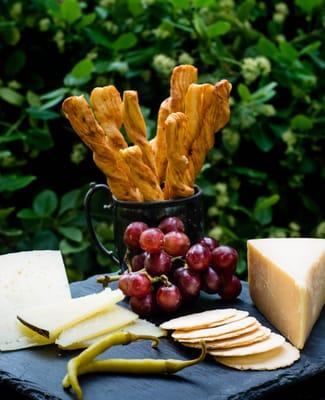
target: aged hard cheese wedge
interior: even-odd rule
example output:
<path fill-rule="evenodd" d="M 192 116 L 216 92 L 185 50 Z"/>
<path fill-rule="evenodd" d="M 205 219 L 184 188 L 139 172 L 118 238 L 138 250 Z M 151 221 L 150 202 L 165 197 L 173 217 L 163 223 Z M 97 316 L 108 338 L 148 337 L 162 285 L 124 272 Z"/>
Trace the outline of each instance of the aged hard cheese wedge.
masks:
<path fill-rule="evenodd" d="M 13 253 L 0 256 L 0 351 L 15 350 L 35 346 L 42 344 L 49 344 L 46 340 L 40 341 L 38 335 L 27 336 L 20 328 L 20 324 L 16 318 L 18 309 L 35 306 L 40 304 L 44 305 L 52 303 L 59 299 L 63 301 L 71 299 L 70 290 L 61 253 L 58 251 L 27 251 L 23 252 Z"/>
<path fill-rule="evenodd" d="M 20 322 L 41 335 L 51 339 L 56 339 L 61 332 L 86 319 L 112 307 L 118 302 L 124 298 L 123 293 L 118 289 L 113 291 L 106 289 L 101 292 L 78 298 L 75 298 L 68 301 L 59 301 L 50 305 L 28 308 L 18 313 L 17 317 Z"/>
<path fill-rule="evenodd" d="M 58 345 L 62 348 L 71 347 L 74 343 L 78 343 L 90 339 L 99 335 L 104 335 L 119 329 L 128 324 L 138 319 L 138 315 L 121 306 L 115 305 L 115 306 L 83 321 L 62 332 L 55 342 Z"/>
<path fill-rule="evenodd" d="M 250 295 L 257 307 L 272 324 L 298 348 L 303 348 L 312 328 L 316 321 L 325 302 L 325 239 L 291 238 L 280 238 L 278 239 L 257 239 L 248 241 L 248 275 Z"/>

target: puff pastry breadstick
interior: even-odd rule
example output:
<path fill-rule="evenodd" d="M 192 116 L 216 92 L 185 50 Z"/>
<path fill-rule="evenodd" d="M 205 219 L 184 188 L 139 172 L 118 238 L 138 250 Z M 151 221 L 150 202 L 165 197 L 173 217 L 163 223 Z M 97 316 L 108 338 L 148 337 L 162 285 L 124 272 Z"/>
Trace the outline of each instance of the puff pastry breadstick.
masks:
<path fill-rule="evenodd" d="M 122 102 L 120 94 L 114 86 L 110 85 L 111 86 L 99 87 L 93 89 L 90 98 L 94 113 L 97 120 L 103 129 L 108 138 L 110 145 L 118 150 L 125 148 L 128 146 L 123 136 L 119 130 L 122 124 Z"/>
<path fill-rule="evenodd" d="M 157 125 L 157 129 L 155 138 L 151 141 L 152 149 L 153 149 L 155 162 L 160 183 L 161 183 L 165 180 L 167 165 L 167 149 L 165 128 L 165 122 L 167 118 L 170 113 L 170 108 L 171 98 L 166 98 L 161 104 L 159 109 Z"/>
<path fill-rule="evenodd" d="M 83 96 L 73 96 L 68 98 L 63 102 L 62 109 L 75 131 L 81 139 L 93 152 L 93 157 L 96 164 L 99 168 L 106 176 L 111 190 L 115 197 L 121 200 L 138 201 L 142 201 L 143 198 L 139 190 L 134 184 L 130 178 L 130 173 L 129 168 L 116 151 L 109 146 L 107 138 L 103 130 L 97 122 L 91 109 Z"/>
<path fill-rule="evenodd" d="M 190 149 L 189 166 L 187 176 L 187 183 L 190 185 L 194 185 L 195 178 L 203 166 L 206 155 L 213 146 L 214 145 L 215 133 L 222 129 L 228 121 L 230 116 L 229 100 L 229 96 L 231 89 L 231 85 L 227 80 L 223 80 L 214 85 L 205 85 L 202 101 L 202 105 L 200 113 L 200 119 L 202 122 L 200 128 L 200 133 L 194 141 Z"/>
<path fill-rule="evenodd" d="M 143 155 L 141 149 L 137 146 L 133 146 L 126 149 L 120 150 L 120 153 L 127 165 L 131 166 L 130 170 L 132 178 L 135 183 L 140 190 L 142 194 L 145 201 L 163 200 L 163 193 L 160 187 L 156 177 L 152 171 L 143 161 Z"/>
<path fill-rule="evenodd" d="M 170 82 L 170 89 L 171 101 L 170 112 L 185 112 L 185 96 L 190 85 L 197 81 L 197 69 L 191 65 L 181 65 L 174 68 L 172 74 Z"/>
<path fill-rule="evenodd" d="M 139 105 L 137 91 L 124 91 L 123 98 L 123 121 L 127 134 L 130 139 L 134 144 L 138 145 L 142 152 L 143 160 L 152 171 L 155 176 L 158 183 L 158 176 L 154 158 L 154 154 L 150 145 L 147 139 L 146 125 Z"/>
<path fill-rule="evenodd" d="M 179 112 L 170 114 L 165 122 L 166 126 L 166 134 L 167 150 L 168 164 L 166 176 L 166 180 L 164 190 L 164 195 L 165 199 L 191 196 L 194 192 L 193 187 L 188 186 L 185 182 L 185 172 L 189 161 L 185 155 L 184 140 L 187 128 L 187 118 L 185 114 Z"/>

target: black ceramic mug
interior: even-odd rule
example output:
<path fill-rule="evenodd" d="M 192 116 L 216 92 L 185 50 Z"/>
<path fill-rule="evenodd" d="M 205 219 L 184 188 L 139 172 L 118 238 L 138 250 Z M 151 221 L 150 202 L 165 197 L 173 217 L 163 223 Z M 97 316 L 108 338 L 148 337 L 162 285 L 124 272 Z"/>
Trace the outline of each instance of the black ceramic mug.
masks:
<path fill-rule="evenodd" d="M 92 238 L 96 246 L 105 254 L 118 264 L 122 270 L 126 269 L 125 259 L 126 247 L 123 241 L 123 237 L 125 229 L 131 222 L 138 221 L 142 221 L 146 223 L 151 227 L 157 227 L 160 221 L 166 217 L 171 216 L 179 217 L 184 223 L 186 233 L 189 237 L 192 243 L 198 240 L 203 235 L 203 223 L 202 192 L 200 188 L 196 186 L 194 195 L 181 199 L 157 201 L 138 202 L 118 200 L 112 195 L 107 185 L 91 183 L 89 191 L 86 193 L 84 201 L 87 225 Z M 108 250 L 99 239 L 96 233 L 91 214 L 91 201 L 94 194 L 100 190 L 106 191 L 108 195 L 109 203 L 103 205 L 104 210 L 111 215 L 113 222 L 115 251 Z"/>

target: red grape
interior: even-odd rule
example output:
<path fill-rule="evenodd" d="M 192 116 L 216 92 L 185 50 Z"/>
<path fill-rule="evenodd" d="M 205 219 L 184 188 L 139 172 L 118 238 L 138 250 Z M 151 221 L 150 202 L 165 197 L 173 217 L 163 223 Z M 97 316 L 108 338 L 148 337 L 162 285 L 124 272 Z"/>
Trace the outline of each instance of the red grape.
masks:
<path fill-rule="evenodd" d="M 177 232 L 173 231 L 166 234 L 165 237 L 164 245 L 164 249 L 169 255 L 174 256 L 184 256 L 186 253 L 190 246 L 190 241 L 187 235 L 181 232 Z"/>
<path fill-rule="evenodd" d="M 221 272 L 227 270 L 232 273 L 235 271 L 238 258 L 238 254 L 236 250 L 234 248 L 227 246 L 220 246 L 216 248 L 215 248 L 212 253 L 213 265 L 217 271 L 217 272 Z"/>
<path fill-rule="evenodd" d="M 200 244 L 194 244 L 188 251 L 186 255 L 186 261 L 188 265 L 189 269 L 195 272 L 199 272 L 203 271 L 207 269 L 212 259 L 212 255 L 211 252 L 208 247 L 205 246 Z"/>
<path fill-rule="evenodd" d="M 183 224 L 182 220 L 176 217 L 167 217 L 161 221 L 158 227 L 164 234 L 166 234 L 173 231 L 184 232 L 185 230 L 184 224 Z"/>
<path fill-rule="evenodd" d="M 172 265 L 172 261 L 170 256 L 166 253 L 166 252 L 162 251 L 158 253 L 149 254 L 151 253 L 146 254 L 145 263 L 144 261 L 145 268 L 148 273 L 153 276 L 158 276 L 164 274 L 168 274 L 168 273 L 171 269 Z"/>
<path fill-rule="evenodd" d="M 223 300 L 233 300 L 237 298 L 241 292 L 242 288 L 242 285 L 240 279 L 233 275 L 232 279 L 227 282 L 224 282 L 221 290 L 219 294 Z"/>
<path fill-rule="evenodd" d="M 123 238 L 125 244 L 129 249 L 136 250 L 140 247 L 139 243 L 139 239 L 142 232 L 148 229 L 148 225 L 143 222 L 137 221 L 128 225 L 126 229 L 125 230 Z"/>
<path fill-rule="evenodd" d="M 222 285 L 222 281 L 220 277 L 216 271 L 212 268 L 208 266 L 208 269 L 202 273 L 201 277 L 202 279 L 202 289 L 206 292 L 211 294 L 218 293 L 220 292 Z"/>
<path fill-rule="evenodd" d="M 149 253 L 156 253 L 161 251 L 164 245 L 164 235 L 162 231 L 160 229 L 156 228 L 150 228 L 142 232 L 142 233 L 140 237 L 140 244 L 141 248 Z"/>
<path fill-rule="evenodd" d="M 195 297 L 199 294 L 201 286 L 201 279 L 199 274 L 195 273 L 184 267 L 183 268 L 179 268 L 176 272 L 175 270 L 176 283 L 179 288 L 183 297 Z"/>
<path fill-rule="evenodd" d="M 205 236 L 200 239 L 198 243 L 199 243 L 209 248 L 210 251 L 214 251 L 213 250 L 220 245 L 219 244 L 215 239 L 211 237 Z"/>
<path fill-rule="evenodd" d="M 129 296 L 131 295 L 130 288 L 130 274 L 126 273 L 123 273 L 119 279 L 118 284 L 119 289 L 123 292 L 124 295 Z"/>
<path fill-rule="evenodd" d="M 151 291 L 150 293 L 143 297 L 131 297 L 130 300 L 130 305 L 133 311 L 139 315 L 142 316 L 148 316 L 152 315 L 157 311 L 157 307 L 156 300 L 154 295 Z"/>
<path fill-rule="evenodd" d="M 152 286 L 151 281 L 148 276 L 142 273 L 133 273 L 131 274 L 130 274 L 128 290 L 130 294 L 130 296 L 139 297 L 143 297 L 150 293 L 151 289 Z"/>
<path fill-rule="evenodd" d="M 171 286 L 161 286 L 158 290 L 156 294 L 156 298 L 158 306 L 164 311 L 167 312 L 173 312 L 177 310 L 180 306 L 182 297 L 181 296 L 180 290 L 174 285 L 169 285 Z"/>
<path fill-rule="evenodd" d="M 143 253 L 133 256 L 131 262 L 132 271 L 136 272 L 144 268 L 144 261 L 147 253 L 143 252 Z"/>

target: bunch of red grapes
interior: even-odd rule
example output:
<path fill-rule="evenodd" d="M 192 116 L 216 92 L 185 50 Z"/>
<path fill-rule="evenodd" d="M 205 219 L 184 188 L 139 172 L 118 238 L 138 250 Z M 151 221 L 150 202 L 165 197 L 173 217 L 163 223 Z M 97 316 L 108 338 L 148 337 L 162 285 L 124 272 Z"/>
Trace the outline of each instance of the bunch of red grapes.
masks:
<path fill-rule="evenodd" d="M 191 245 L 189 237 L 185 234 L 185 228 L 182 220 L 176 217 L 167 217 L 161 221 L 158 227 L 150 227 L 144 222 L 134 222 L 128 225 L 124 233 L 124 242 L 128 249 L 130 264 L 130 271 L 123 274 L 119 280 L 119 287 L 126 296 L 130 296 L 130 303 L 132 310 L 142 316 L 154 315 L 158 310 L 170 313 L 178 310 L 181 304 L 193 301 L 198 297 L 201 289 L 210 294 L 218 293 L 223 300 L 233 300 L 240 294 L 242 288 L 240 280 L 234 275 L 238 258 L 238 252 L 233 248 L 221 245 L 214 239 L 210 237 L 203 237 L 195 244 Z"/>

